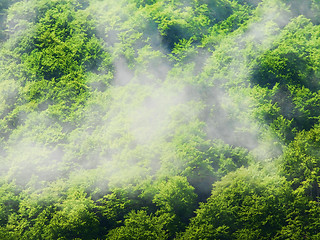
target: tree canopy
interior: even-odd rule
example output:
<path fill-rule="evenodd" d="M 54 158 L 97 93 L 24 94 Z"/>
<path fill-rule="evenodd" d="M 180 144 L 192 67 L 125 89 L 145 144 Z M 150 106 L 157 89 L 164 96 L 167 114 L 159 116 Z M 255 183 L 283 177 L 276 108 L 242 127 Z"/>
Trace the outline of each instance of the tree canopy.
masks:
<path fill-rule="evenodd" d="M 1 0 L 0 8 L 0 239 L 163 239 L 319 239 L 320 155 L 320 2 L 316 0 L 117 0 Z"/>

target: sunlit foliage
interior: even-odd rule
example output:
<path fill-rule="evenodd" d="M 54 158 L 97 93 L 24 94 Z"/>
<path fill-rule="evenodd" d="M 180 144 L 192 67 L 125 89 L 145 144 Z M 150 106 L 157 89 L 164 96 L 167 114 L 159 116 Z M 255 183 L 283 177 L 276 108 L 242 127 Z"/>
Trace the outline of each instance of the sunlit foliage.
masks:
<path fill-rule="evenodd" d="M 320 107 L 320 2 L 315 0 L 301 1 L 293 0 L 65 0 L 2 0 L 0 7 L 0 239 L 163 239 L 320 239 L 319 203 L 320 191 L 320 129 L 319 125 Z"/>

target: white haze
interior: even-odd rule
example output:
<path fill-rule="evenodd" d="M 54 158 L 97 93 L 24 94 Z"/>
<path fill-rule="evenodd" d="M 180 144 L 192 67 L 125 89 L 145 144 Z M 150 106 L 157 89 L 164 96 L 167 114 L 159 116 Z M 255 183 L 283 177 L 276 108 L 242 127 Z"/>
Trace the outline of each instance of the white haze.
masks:
<path fill-rule="evenodd" d="M 159 167 L 161 160 L 157 154 L 167 152 L 172 155 L 172 161 L 177 158 L 175 149 L 164 143 L 166 139 L 170 139 L 175 133 L 177 126 L 196 120 L 202 112 L 204 104 L 197 91 L 190 91 L 188 78 L 200 78 L 201 76 L 184 75 L 183 68 L 180 74 L 184 79 L 175 79 L 170 77 L 170 71 L 174 72 L 179 71 L 180 67 L 172 67 L 172 63 L 166 61 L 164 55 L 168 51 L 157 46 L 156 51 L 155 64 L 146 71 L 142 70 L 145 66 L 142 55 L 141 63 L 131 66 L 124 58 L 114 54 L 115 73 L 112 84 L 106 92 L 94 91 L 85 108 L 86 122 L 82 122 L 82 127 L 71 132 L 67 137 L 68 144 L 48 146 L 43 143 L 48 139 L 41 139 L 41 135 L 45 134 L 59 141 L 59 126 L 44 114 L 29 114 L 26 127 L 20 126 L 16 131 L 18 136 L 11 136 L 8 154 L 8 179 L 16 179 L 16 183 L 25 184 L 33 177 L 39 186 L 46 185 L 46 181 L 50 181 L 71 171 L 70 178 L 77 179 L 78 172 L 83 176 L 91 171 L 102 172 L 97 179 L 91 179 L 94 185 L 102 189 L 119 183 L 130 184 L 138 176 L 142 177 L 152 174 L 152 169 Z M 256 119 L 248 119 L 251 110 L 249 106 L 255 106 L 255 99 L 248 98 L 240 92 L 234 93 L 232 89 L 228 92 L 216 89 L 211 92 L 212 96 L 207 96 L 214 103 L 221 103 L 226 113 L 236 115 L 227 121 L 225 116 L 214 115 L 215 122 L 210 121 L 210 115 L 206 117 L 208 139 L 221 138 L 227 143 L 237 146 L 244 146 L 253 151 L 259 159 L 265 159 L 277 155 L 280 151 L 274 154 L 274 143 L 278 142 L 271 130 L 266 125 L 260 126 Z M 253 46 L 263 45 L 265 50 L 272 47 L 272 41 L 277 35 L 270 37 L 269 33 L 278 34 L 278 29 L 285 25 L 289 20 L 289 16 L 281 9 L 273 8 L 262 8 L 261 18 L 256 22 L 251 23 L 245 32 L 228 37 L 227 42 L 234 42 L 235 46 L 230 51 L 231 62 L 227 67 L 228 79 L 234 79 L 234 83 L 227 82 L 223 84 L 247 85 L 251 73 L 245 66 L 247 60 L 242 54 L 242 42 L 251 42 Z M 33 130 L 39 128 L 39 134 L 30 136 L 23 135 L 19 136 L 19 132 L 28 132 L 28 127 Z M 215 81 L 216 77 L 220 77 L 219 73 L 220 69 L 214 69 L 208 77 L 207 81 Z M 95 98 L 103 106 L 101 112 L 92 112 Z M 157 29 L 153 29 L 155 31 L 148 34 L 158 41 L 161 37 Z M 110 46 L 114 46 L 117 40 L 115 36 L 108 36 Z M 116 24 L 121 25 L 123 21 L 120 16 Z M 158 149 L 160 143 L 168 148 Z M 216 53 L 206 62 L 210 63 Z M 190 62 L 198 60 L 196 55 Z M 179 171 L 180 166 L 171 171 Z M 240 74 L 243 79 L 236 79 Z M 98 2 L 102 5 L 108 1 Z M 86 173 L 82 168 L 89 169 Z M 216 107 L 212 106 L 213 112 Z"/>

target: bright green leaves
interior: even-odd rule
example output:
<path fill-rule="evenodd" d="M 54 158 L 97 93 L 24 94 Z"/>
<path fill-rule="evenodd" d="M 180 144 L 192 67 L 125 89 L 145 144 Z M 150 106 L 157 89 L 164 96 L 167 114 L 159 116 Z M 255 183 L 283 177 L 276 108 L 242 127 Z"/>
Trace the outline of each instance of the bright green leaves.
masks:
<path fill-rule="evenodd" d="M 171 52 L 172 54 L 172 59 L 176 60 L 178 62 L 182 61 L 183 63 L 187 63 L 189 58 L 190 59 L 191 59 L 195 57 L 198 52 L 197 51 L 193 45 L 192 47 L 193 39 L 185 40 L 187 39 L 183 39 L 176 43 L 175 44 L 175 45 Z"/>
<path fill-rule="evenodd" d="M 285 27 L 278 41 L 276 41 L 275 46 L 270 50 L 264 53 L 258 60 L 257 71 L 253 76 L 257 83 L 262 86 L 273 87 L 277 82 L 283 85 L 289 84 L 290 85 L 294 85 L 305 86 L 314 89 L 318 89 L 318 83 L 315 77 L 313 54 L 317 47 L 315 47 L 314 42 L 319 40 L 311 39 L 311 35 L 318 36 L 319 28 L 313 25 L 306 19 L 302 17 L 294 19 Z"/>
<path fill-rule="evenodd" d="M 153 201 L 156 205 L 160 207 L 160 211 L 168 212 L 169 213 L 174 214 L 184 222 L 188 220 L 195 206 L 196 195 L 194 192 L 194 187 L 190 186 L 186 178 L 177 176 L 170 179 L 166 182 L 162 182 L 158 187 L 159 191 L 154 197 Z"/>
<path fill-rule="evenodd" d="M 11 80 L 5 80 L 0 82 L 0 120 L 2 126 L 2 124 L 6 125 L 6 119 L 11 118 L 8 116 L 14 105 L 17 100 L 18 90 L 18 86 L 14 80 L 13 79 Z M 9 130 L 1 127 L 0 130 L 2 133 L 0 138 L 0 142 L 6 135 L 4 132 Z"/>
<path fill-rule="evenodd" d="M 35 47 L 30 56 L 27 57 L 26 61 L 29 62 L 29 66 L 37 72 L 38 76 L 42 76 L 46 79 L 57 78 L 75 71 L 91 70 L 93 68 L 97 68 L 95 62 L 102 58 L 102 49 L 100 43 L 93 34 L 93 24 L 88 13 L 81 11 L 76 11 L 66 5 L 62 5 L 62 6 L 48 10 L 44 18 L 41 18 L 37 26 L 34 43 Z"/>
<path fill-rule="evenodd" d="M 231 33 L 235 31 L 236 29 L 240 28 L 244 28 L 248 22 L 251 11 L 247 6 L 238 5 L 233 9 L 233 13 L 225 19 L 224 19 L 220 22 L 212 26 L 209 30 L 208 34 L 205 35 L 201 42 L 202 43 L 201 47 L 207 47 L 210 49 L 215 49 L 217 44 L 218 46 L 222 40 L 226 37 L 226 35 Z"/>
<path fill-rule="evenodd" d="M 288 147 L 285 152 L 282 162 L 282 171 L 291 183 L 294 189 L 305 192 L 309 196 L 314 200 L 318 199 L 320 195 L 319 186 L 320 181 L 319 177 L 320 171 L 320 163 L 318 159 L 320 155 L 319 149 L 320 145 L 319 136 L 319 127 L 315 126 L 314 128 L 307 132 L 304 131 L 297 135 L 295 139 Z"/>
<path fill-rule="evenodd" d="M 125 216 L 124 225 L 111 230 L 108 235 L 108 239 L 165 239 L 173 237 L 175 233 L 183 228 L 192 214 L 196 206 L 196 195 L 192 186 L 191 187 L 185 177 L 176 176 L 154 184 L 157 188 L 152 190 L 155 192 L 150 195 L 153 199 L 152 201 L 156 206 L 156 212 L 151 214 L 147 211 L 151 211 L 155 208 L 150 201 L 148 196 L 151 192 L 146 192 L 138 197 L 142 198 L 137 202 L 137 197 L 128 195 L 129 199 L 125 200 L 124 195 L 117 199 L 114 194 L 108 196 L 102 201 L 105 205 L 100 208 L 107 210 L 104 214 L 109 213 L 104 216 L 110 221 L 112 217 L 119 218 L 121 214 L 125 213 L 131 208 L 137 209 L 139 202 L 144 200 L 145 204 L 141 208 L 149 210 L 133 210 Z M 106 226 L 110 224 L 107 219 Z M 145 190 L 150 191 L 150 187 Z M 150 208 L 145 208 L 147 204 Z M 111 208 L 106 208 L 109 206 L 114 206 Z"/>
<path fill-rule="evenodd" d="M 22 63 L 24 67 L 27 79 L 21 82 L 23 88 L 21 92 L 22 96 L 19 104 L 27 104 L 31 109 L 48 110 L 51 116 L 62 121 L 70 122 L 80 117 L 77 111 L 80 110 L 88 96 L 89 89 L 86 85 L 85 71 L 94 71 L 106 73 L 110 70 L 110 59 L 102 47 L 102 43 L 94 36 L 94 24 L 89 12 L 85 10 L 81 10 L 81 5 L 75 1 L 36 1 L 33 9 L 37 14 L 37 20 L 34 24 L 31 32 L 22 37 L 19 43 Z M 28 44 L 24 43 L 28 40 Z"/>
<path fill-rule="evenodd" d="M 269 239 L 276 231 L 281 229 L 281 223 L 283 224 L 284 220 L 283 218 L 285 214 L 283 207 L 288 189 L 285 185 L 283 179 L 274 176 L 272 177 L 264 172 L 257 172 L 255 166 L 248 169 L 240 168 L 235 172 L 231 173 L 215 184 L 213 189 L 212 194 L 207 203 L 201 204 L 200 208 L 196 211 L 197 216 L 191 220 L 191 223 L 186 232 L 180 239 Z"/>
<path fill-rule="evenodd" d="M 133 202 L 129 197 L 131 192 L 126 192 L 121 189 L 114 189 L 112 193 L 106 195 L 102 198 L 97 201 L 98 203 L 97 209 L 100 216 L 100 221 L 103 226 L 105 232 L 110 231 L 110 230 L 119 226 L 119 224 L 126 214 L 128 214 L 132 208 L 134 204 L 134 200 Z"/>
<path fill-rule="evenodd" d="M 15 185 L 13 183 L 9 184 L 7 183 L 1 182 L 0 191 L 0 226 L 4 226 L 7 223 L 9 215 L 15 211 L 17 211 L 19 204 L 19 197 L 18 197 L 15 189 Z"/>
<path fill-rule="evenodd" d="M 56 196 L 56 189 L 50 188 L 52 189 L 47 188 L 42 194 L 46 196 L 28 192 L 21 193 L 19 197 L 21 198 L 18 212 L 20 214 L 11 214 L 7 223 L 11 226 L 8 230 L 8 239 L 17 237 L 21 239 L 75 239 L 73 238 L 90 239 L 94 238 L 98 233 L 98 222 L 93 210 L 95 206 L 92 200 L 86 196 L 87 195 L 80 190 L 74 190 L 70 189 L 63 195 Z M 47 192 L 48 190 L 53 192 Z"/>
<path fill-rule="evenodd" d="M 157 25 L 159 32 L 162 37 L 162 43 L 164 47 L 168 47 L 170 50 L 174 48 L 175 44 L 178 44 L 180 40 L 184 39 L 188 40 L 192 39 L 198 43 L 204 35 L 202 34 L 206 34 L 208 28 L 213 22 L 222 20 L 229 16 L 232 12 L 231 3 L 227 1 L 213 1 L 209 3 L 205 1 L 171 1 L 168 3 L 165 1 L 157 1 L 156 3 L 145 6 L 144 12 L 148 13 L 151 18 Z"/>
<path fill-rule="evenodd" d="M 309 20 L 302 16 L 290 20 L 292 21 L 286 26 L 285 26 L 273 44 L 272 48 L 261 54 L 255 61 L 251 78 L 254 84 L 258 84 L 260 87 L 268 89 L 273 96 L 270 98 L 275 110 L 272 117 L 269 112 L 266 120 L 272 122 L 271 126 L 284 141 L 291 141 L 297 132 L 304 129 L 308 130 L 318 122 L 318 109 L 319 71 L 318 57 L 317 57 L 319 38 L 319 27 L 312 24 Z"/>
<path fill-rule="evenodd" d="M 154 240 L 152 239 L 158 240 L 162 240 L 167 239 L 167 235 L 165 230 L 163 228 L 163 220 L 165 220 L 160 218 L 162 217 L 157 217 L 152 215 L 148 215 L 146 211 L 141 210 L 136 212 L 134 211 L 130 212 L 124 222 L 124 226 L 111 230 L 108 235 L 107 239 L 114 240 L 118 239 L 131 240 Z"/>
<path fill-rule="evenodd" d="M 319 86 L 320 72 L 319 27 L 315 18 L 291 17 L 304 10 L 291 13 L 299 1 L 288 1 L 288 8 L 282 1 L 226 0 L 92 0 L 88 1 L 68 0 L 24 0 L 12 5 L 13 0 L 0 3 L 0 15 L 10 5 L 6 22 L 8 31 L 0 55 L 0 172 L 2 179 L 0 189 L 0 239 L 260 239 L 319 239 L 319 162 Z M 307 7 L 316 13 L 318 1 L 310 0 Z M 278 167 L 284 176 L 279 178 Z"/>
<path fill-rule="evenodd" d="M 304 88 L 306 87 L 298 88 L 293 87 L 290 89 L 292 96 L 292 101 L 295 106 L 295 110 L 293 112 L 295 115 L 295 121 L 294 123 L 296 128 L 300 130 L 301 129 L 309 130 L 311 128 L 317 123 L 319 122 L 320 109 L 319 106 L 320 96 L 320 92 L 313 92 L 312 89 Z"/>
<path fill-rule="evenodd" d="M 215 19 L 216 15 L 221 14 L 224 10 L 217 8 L 215 13 L 210 13 L 211 10 L 215 9 L 209 5 L 199 2 L 194 1 L 189 5 L 183 5 L 179 8 L 179 3 L 172 5 L 162 6 L 158 2 L 158 8 L 155 4 L 154 7 L 157 7 L 154 12 L 153 17 L 158 25 L 159 32 L 163 37 L 163 43 L 168 46 L 169 50 L 173 48 L 175 44 L 178 44 L 179 40 L 185 39 L 187 40 L 192 39 L 195 41 L 199 42 L 203 35 L 207 33 L 207 29 L 210 25 Z"/>
<path fill-rule="evenodd" d="M 99 223 L 93 211 L 94 205 L 93 201 L 88 198 L 85 193 L 77 191 L 73 191 L 69 196 L 62 204 L 57 204 L 57 210 L 52 217 L 48 225 L 44 227 L 44 233 L 42 236 L 46 239 L 72 239 L 76 238 L 85 239 L 90 239 L 95 238 L 98 232 L 98 225 Z"/>

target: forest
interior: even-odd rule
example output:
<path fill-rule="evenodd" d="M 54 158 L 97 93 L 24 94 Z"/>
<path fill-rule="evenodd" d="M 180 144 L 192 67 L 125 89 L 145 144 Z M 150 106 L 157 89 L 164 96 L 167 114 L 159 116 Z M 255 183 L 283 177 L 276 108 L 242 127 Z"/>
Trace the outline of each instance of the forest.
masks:
<path fill-rule="evenodd" d="M 0 0 L 0 240 L 55 240 L 136 240 L 285 240 L 320 239 L 320 0 L 27 0 Z"/>

